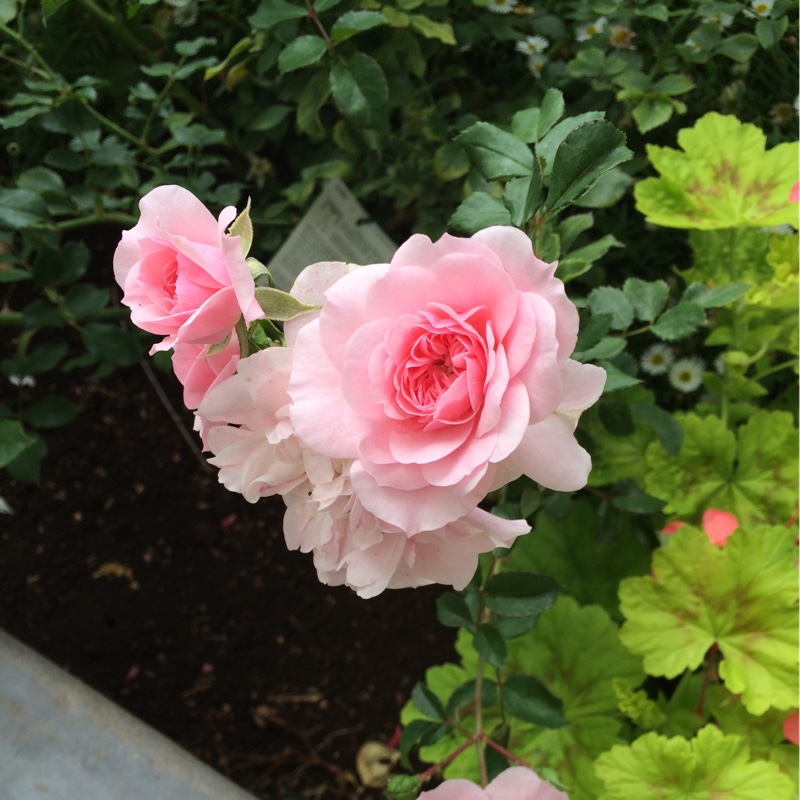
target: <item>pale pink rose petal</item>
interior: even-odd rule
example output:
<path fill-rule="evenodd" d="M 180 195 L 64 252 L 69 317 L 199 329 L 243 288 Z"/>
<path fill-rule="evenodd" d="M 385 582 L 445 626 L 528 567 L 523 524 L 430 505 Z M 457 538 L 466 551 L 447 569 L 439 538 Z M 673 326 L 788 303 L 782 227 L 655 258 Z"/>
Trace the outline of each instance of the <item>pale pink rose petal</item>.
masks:
<path fill-rule="evenodd" d="M 800 179 L 793 186 L 790 192 L 789 198 L 790 202 L 800 202 Z"/>
<path fill-rule="evenodd" d="M 569 800 L 569 796 L 537 776 L 532 770 L 521 766 L 515 766 L 507 769 L 490 782 L 486 788 L 486 794 L 489 800 Z"/>
<path fill-rule="evenodd" d="M 444 782 L 434 789 L 422 792 L 419 796 L 419 800 L 488 800 L 488 794 L 474 783 L 465 779 L 453 779 Z"/>
<path fill-rule="evenodd" d="M 239 361 L 239 346 L 238 341 L 234 336 L 225 348 L 211 355 L 205 355 L 208 346 L 189 344 L 175 344 L 172 362 L 174 373 L 184 387 L 183 399 L 187 409 L 196 409 L 210 389 L 233 375 Z"/>
<path fill-rule="evenodd" d="M 723 547 L 727 540 L 739 526 L 738 518 L 733 514 L 726 511 L 714 509 L 709 509 L 704 512 L 702 520 L 703 528 L 713 544 Z"/>

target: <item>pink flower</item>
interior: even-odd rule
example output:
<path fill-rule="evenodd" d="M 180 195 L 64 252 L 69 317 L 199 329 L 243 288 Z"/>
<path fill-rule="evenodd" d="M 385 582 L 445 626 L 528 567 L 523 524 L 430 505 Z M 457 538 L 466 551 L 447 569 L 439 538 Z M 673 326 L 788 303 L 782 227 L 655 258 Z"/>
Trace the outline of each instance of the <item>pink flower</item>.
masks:
<path fill-rule="evenodd" d="M 790 192 L 789 198 L 790 202 L 800 202 L 800 180 L 798 180 L 793 186 Z"/>
<path fill-rule="evenodd" d="M 215 456 L 208 461 L 219 468 L 219 480 L 227 489 L 240 493 L 252 504 L 264 496 L 285 493 L 307 480 L 303 450 L 288 419 L 288 398 L 287 391 L 292 353 L 288 348 L 275 347 L 257 352 L 238 362 L 238 372 L 210 388 L 203 398 L 196 413 L 206 446 Z"/>
<path fill-rule="evenodd" d="M 477 567 L 479 554 L 490 551 L 496 547 L 510 547 L 516 537 L 530 530 L 524 520 L 504 520 L 478 508 L 462 518 L 437 529 L 410 536 L 366 510 L 353 492 L 349 478 L 350 462 L 323 461 L 321 456 L 315 470 L 309 472 L 309 480 L 284 496 L 288 508 L 283 523 L 288 548 L 312 553 L 320 582 L 332 586 L 345 584 L 364 598 L 374 597 L 386 589 L 408 588 L 437 583 L 462 588 L 470 581 Z"/>
<path fill-rule="evenodd" d="M 226 347 L 211 355 L 206 355 L 206 345 L 179 343 L 175 345 L 172 357 L 172 364 L 174 373 L 184 387 L 184 403 L 188 409 L 197 409 L 203 398 L 211 388 L 235 373 L 239 358 L 239 343 L 234 335 Z"/>
<path fill-rule="evenodd" d="M 569 800 L 568 796 L 537 776 L 532 770 L 518 766 L 509 768 L 500 774 L 483 789 L 466 779 L 457 779 L 446 781 L 433 790 L 422 792 L 418 800 Z"/>
<path fill-rule="evenodd" d="M 784 722 L 783 729 L 784 738 L 796 745 L 800 745 L 800 719 L 799 712 L 795 711 L 787 716 Z"/>
<path fill-rule="evenodd" d="M 195 196 L 179 186 L 160 186 L 140 199 L 141 218 L 134 228 L 124 232 L 114 255 L 115 278 L 124 291 L 123 304 L 129 306 L 133 323 L 144 330 L 167 337 L 152 350 L 166 350 L 179 343 L 215 344 L 225 340 L 242 314 L 248 322 L 263 315 L 254 298 L 254 282 L 242 251 L 240 237 L 227 235 L 226 230 L 237 214 L 233 207 L 224 208 L 218 221 Z"/>
<path fill-rule="evenodd" d="M 591 465 L 589 456 L 577 443 L 573 435 L 580 413 L 599 398 L 606 378 L 602 369 L 568 360 L 577 340 L 578 314 L 551 266 L 534 257 L 528 236 L 511 227 L 493 227 L 465 239 L 445 235 L 436 243 L 421 235 L 413 236 L 398 250 L 391 264 L 352 268 L 332 284 L 320 277 L 324 304 L 317 317 L 303 322 L 293 339 L 295 352 L 290 383 L 291 419 L 299 437 L 313 450 L 334 459 L 351 461 L 349 476 L 355 496 L 366 511 L 410 535 L 439 529 L 473 512 L 486 493 L 524 474 L 549 488 L 567 492 L 584 486 Z"/>
<path fill-rule="evenodd" d="M 726 511 L 715 509 L 708 509 L 703 513 L 702 524 L 703 528 L 712 543 L 721 547 L 739 526 L 738 520 L 734 514 Z M 681 521 L 672 521 L 662 528 L 662 533 L 670 535 L 675 533 L 687 523 Z"/>

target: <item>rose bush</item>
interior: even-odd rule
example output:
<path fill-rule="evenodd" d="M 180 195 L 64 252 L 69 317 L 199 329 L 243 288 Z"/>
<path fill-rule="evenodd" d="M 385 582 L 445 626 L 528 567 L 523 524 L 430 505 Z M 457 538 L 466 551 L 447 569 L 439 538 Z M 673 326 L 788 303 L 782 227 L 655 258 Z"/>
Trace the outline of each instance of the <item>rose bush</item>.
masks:
<path fill-rule="evenodd" d="M 237 215 L 234 207 L 225 207 L 217 220 L 192 193 L 177 185 L 156 187 L 139 201 L 141 216 L 135 227 L 124 232 L 114 255 L 114 275 L 124 293 L 122 303 L 130 308 L 132 322 L 144 330 L 165 337 L 152 351 L 167 350 L 181 343 L 205 345 L 223 343 L 241 316 L 248 322 L 263 315 L 254 298 L 254 282 L 243 253 L 239 236 L 229 236 L 226 231 Z"/>
<path fill-rule="evenodd" d="M 569 800 L 567 795 L 540 778 L 532 771 L 524 767 L 511 767 L 502 772 L 483 789 L 472 782 L 464 779 L 448 780 L 433 790 L 422 792 L 418 800 Z"/>
<path fill-rule="evenodd" d="M 305 322 L 293 337 L 294 354 L 289 387 L 291 421 L 299 437 L 312 449 L 329 457 L 350 462 L 349 477 L 354 493 L 365 510 L 411 536 L 439 529 L 473 512 L 487 493 L 524 474 L 553 490 L 572 491 L 585 485 L 591 460 L 573 437 L 579 414 L 598 399 L 606 380 L 603 369 L 570 361 L 578 330 L 578 313 L 555 274 L 555 264 L 546 264 L 534 256 L 529 238 L 517 229 L 501 226 L 486 229 L 467 239 L 446 235 L 436 242 L 417 234 L 400 247 L 390 264 L 352 268 L 330 285 L 320 278 L 324 302 L 318 316 Z"/>

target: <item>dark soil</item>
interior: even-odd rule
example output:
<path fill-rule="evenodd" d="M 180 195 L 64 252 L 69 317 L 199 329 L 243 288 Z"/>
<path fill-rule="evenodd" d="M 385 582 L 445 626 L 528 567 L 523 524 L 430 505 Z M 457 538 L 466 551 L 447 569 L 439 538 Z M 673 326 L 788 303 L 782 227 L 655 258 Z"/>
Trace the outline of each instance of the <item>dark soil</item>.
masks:
<path fill-rule="evenodd" d="M 64 375 L 50 388 L 78 402 L 83 411 L 74 423 L 50 433 L 40 487 L 6 481 L 0 492 L 16 514 L 0 516 L 0 626 L 260 797 L 374 797 L 380 794 L 359 789 L 353 761 L 358 747 L 368 739 L 388 740 L 396 729 L 399 710 L 428 666 L 452 659 L 453 634 L 435 621 L 435 599 L 442 587 L 387 592 L 372 600 L 362 600 L 345 587 L 331 588 L 319 584 L 310 556 L 286 550 L 282 533 L 283 505 L 278 497 L 252 505 L 218 485 L 215 472 L 197 458 L 141 367 L 132 367 L 95 384 Z M 157 373 L 191 438 L 191 415 L 181 409 L 177 381 Z"/>

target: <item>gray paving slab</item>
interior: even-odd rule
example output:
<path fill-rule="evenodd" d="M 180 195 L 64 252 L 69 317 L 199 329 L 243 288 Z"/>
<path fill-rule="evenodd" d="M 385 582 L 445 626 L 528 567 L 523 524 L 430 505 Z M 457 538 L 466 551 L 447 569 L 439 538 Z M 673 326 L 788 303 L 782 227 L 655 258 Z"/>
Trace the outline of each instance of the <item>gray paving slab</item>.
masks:
<path fill-rule="evenodd" d="M 254 796 L 243 791 L 169 740 L 84 684 L 0 630 L 0 800 L 254 800 Z"/>

